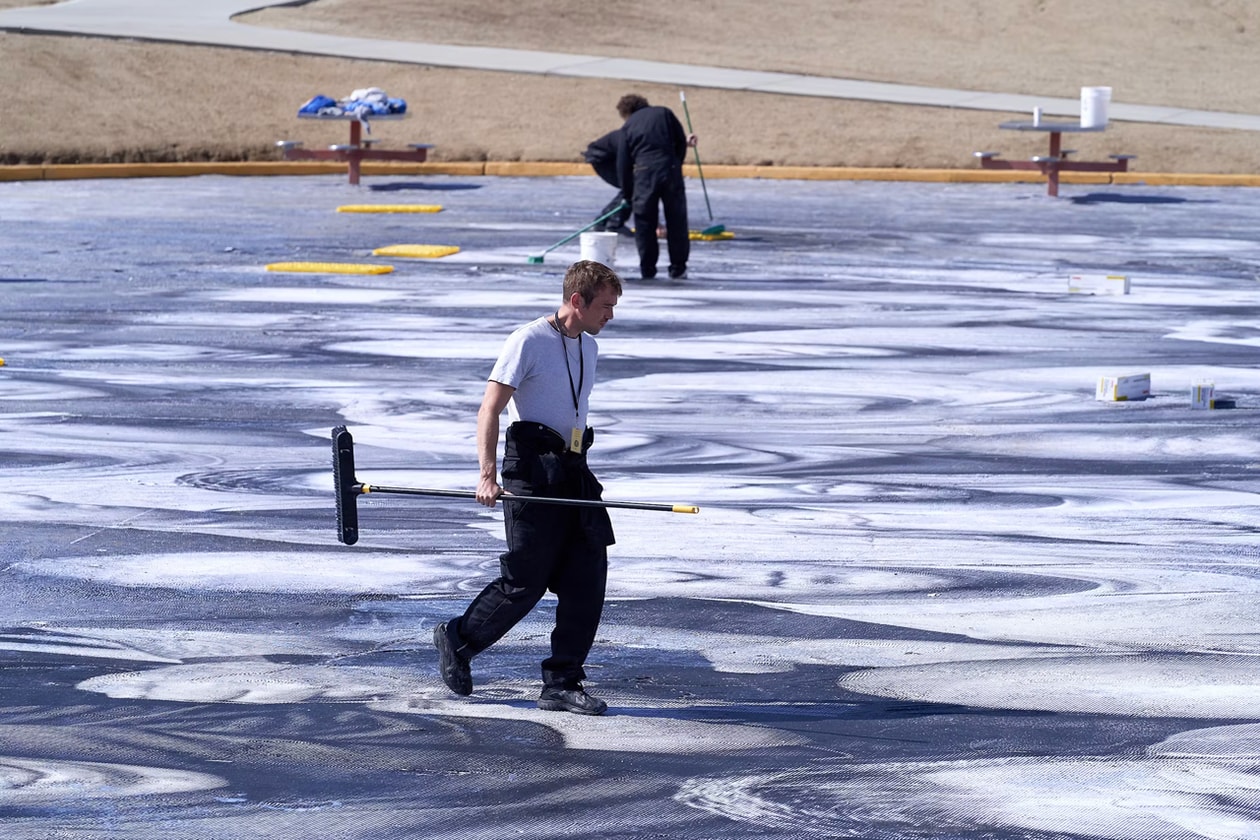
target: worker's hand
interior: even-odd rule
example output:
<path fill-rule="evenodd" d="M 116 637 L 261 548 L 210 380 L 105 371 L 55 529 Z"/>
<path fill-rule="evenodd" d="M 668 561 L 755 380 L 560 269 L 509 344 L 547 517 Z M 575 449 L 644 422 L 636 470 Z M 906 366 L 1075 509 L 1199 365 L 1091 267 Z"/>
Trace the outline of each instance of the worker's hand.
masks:
<path fill-rule="evenodd" d="M 696 147 L 698 144 L 698 137 L 693 133 L 688 136 L 687 141 L 687 145 L 690 147 Z"/>
<path fill-rule="evenodd" d="M 476 493 L 477 501 L 483 505 L 489 507 L 495 507 L 497 500 L 504 493 L 494 477 L 480 479 Z"/>

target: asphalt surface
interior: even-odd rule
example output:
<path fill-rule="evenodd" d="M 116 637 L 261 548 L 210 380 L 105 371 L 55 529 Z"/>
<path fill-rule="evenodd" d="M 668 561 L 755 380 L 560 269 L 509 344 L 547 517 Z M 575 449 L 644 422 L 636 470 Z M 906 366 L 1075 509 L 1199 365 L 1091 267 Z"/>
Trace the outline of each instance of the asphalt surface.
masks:
<path fill-rule="evenodd" d="M 574 242 L 533 266 L 527 259 L 590 220 L 611 195 L 595 178 L 365 177 L 209 178 L 0 183 L 0 580 L 0 812 L 4 838 L 475 838 L 579 836 L 701 838 L 1163 838 L 1260 836 L 1256 768 L 1260 731 L 1256 501 L 1260 193 L 1232 189 L 1069 186 L 1053 201 L 1038 186 L 725 180 L 709 185 L 715 216 L 736 238 L 695 244 L 687 281 L 639 281 L 629 239 L 616 257 L 628 289 L 600 342 L 592 463 L 610 498 L 699 504 L 698 516 L 616 511 L 609 599 L 587 686 L 612 707 L 603 719 L 536 710 L 552 600 L 474 663 L 474 696 L 454 697 L 439 682 L 429 634 L 493 576 L 503 543 L 498 515 L 462 499 L 361 498 L 359 544 L 340 546 L 334 534 L 329 429 L 344 422 L 355 435 L 359 478 L 377 483 L 470 490 L 476 480 L 475 416 L 487 371 L 510 329 L 555 307 Z M 1123 404 L 1094 399 L 1099 376 L 1150 373 L 1152 398 Z M 265 266 L 290 260 L 394 266 L 389 274 L 277 273 Z M 1070 275 L 1126 275 L 1130 295 L 1069 294 Z M 371 251 L 392 244 L 458 245 L 460 253 L 437 260 L 384 259 Z M 442 204 L 436 214 L 338 214 L 341 204 Z M 1221 408 L 1193 410 L 1189 388 L 1212 380 Z M 693 194 L 692 226 L 711 223 Z"/>

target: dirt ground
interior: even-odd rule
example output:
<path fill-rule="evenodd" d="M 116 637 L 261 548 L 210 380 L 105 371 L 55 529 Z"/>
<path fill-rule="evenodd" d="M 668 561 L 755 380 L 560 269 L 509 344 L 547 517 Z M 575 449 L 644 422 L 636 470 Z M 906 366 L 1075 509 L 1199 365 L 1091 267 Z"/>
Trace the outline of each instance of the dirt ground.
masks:
<path fill-rule="evenodd" d="M 307 4 L 266 9 L 240 18 L 251 25 L 421 41 L 533 49 L 845 77 L 899 83 L 1076 98 L 1082 85 L 1110 85 L 1116 102 L 1260 113 L 1260 88 L 1245 81 L 1260 76 L 1260 6 L 1240 0 L 1013 0 L 998 5 L 984 0 L 884 0 L 678 3 L 650 0 L 601 9 L 564 0 L 464 0 L 318 0 Z M 10 108 L 0 135 L 0 163 L 277 159 L 274 141 L 285 137 L 315 143 L 344 142 L 344 127 L 296 124 L 296 108 L 316 92 L 340 98 L 359 87 L 378 86 L 407 101 L 414 119 L 377 128 L 385 141 L 434 143 L 434 160 L 578 161 L 587 142 L 619 124 L 613 105 L 621 94 L 635 89 L 657 103 L 678 107 L 677 87 L 450 69 L 145 42 L 0 33 L 0 78 L 6 79 Z M 687 97 L 705 163 L 972 168 L 974 150 L 989 149 L 1021 156 L 1041 151 L 1042 138 L 1000 132 L 996 123 L 1020 115 L 694 88 Z M 1107 133 L 1072 139 L 1083 157 L 1132 152 L 1140 171 L 1251 173 L 1260 171 L 1255 133 L 1113 122 Z M 0 0 L 0 8 L 32 5 L 28 0 Z"/>

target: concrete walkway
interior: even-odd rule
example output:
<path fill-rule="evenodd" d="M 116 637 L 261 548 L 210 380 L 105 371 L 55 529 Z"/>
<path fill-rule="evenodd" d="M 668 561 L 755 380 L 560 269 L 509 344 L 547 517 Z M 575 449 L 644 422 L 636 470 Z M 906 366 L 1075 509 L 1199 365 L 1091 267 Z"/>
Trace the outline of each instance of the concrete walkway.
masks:
<path fill-rule="evenodd" d="M 1028 114 L 1038 106 L 1047 114 L 1078 116 L 1079 100 L 1073 99 L 950 89 L 573 54 L 346 37 L 238 24 L 232 16 L 283 3 L 277 0 L 199 0 L 194 4 L 179 0 L 74 0 L 49 6 L 21 8 L 0 12 L 0 31 L 130 38 L 458 68 L 668 84 L 684 87 L 722 89 Z M 1260 130 L 1260 116 L 1112 102 L 1109 111 L 1112 120 L 1229 129 Z"/>

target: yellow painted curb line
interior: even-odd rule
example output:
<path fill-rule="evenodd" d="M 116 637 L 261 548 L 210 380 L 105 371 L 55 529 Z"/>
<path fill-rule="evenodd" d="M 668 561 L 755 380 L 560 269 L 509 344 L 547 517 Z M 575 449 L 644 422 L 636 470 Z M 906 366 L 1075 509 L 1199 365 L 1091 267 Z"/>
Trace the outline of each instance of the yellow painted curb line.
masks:
<path fill-rule="evenodd" d="M 156 177 L 183 177 L 209 174 L 251 176 L 346 175 L 346 165 L 338 162 L 276 161 L 229 162 L 17 165 L 0 166 L 0 182 L 9 181 Z M 705 179 L 723 178 L 832 181 L 888 181 L 954 183 L 1044 183 L 1044 176 L 1036 172 L 1004 171 L 969 169 L 926 169 L 879 167 L 742 166 L 705 164 Z M 595 176 L 590 166 L 584 163 L 518 161 L 394 163 L 364 161 L 361 168 L 362 174 L 383 176 L 428 175 L 531 177 Z M 1063 173 L 1059 176 L 1063 183 L 1138 184 L 1183 186 L 1260 187 L 1260 174 L 1127 172 L 1123 173 Z M 694 178 L 699 174 L 693 164 L 684 165 L 684 174 Z"/>
<path fill-rule="evenodd" d="M 485 174 L 485 162 L 444 162 L 400 163 L 364 161 L 361 165 L 361 173 L 365 175 L 440 175 L 477 176 Z M 330 169 L 341 174 L 346 174 L 346 164 L 334 163 Z"/>
<path fill-rule="evenodd" d="M 303 161 L 245 161 L 240 162 L 130 163 L 46 164 L 0 166 L 0 181 L 168 177 L 187 177 L 203 175 L 266 176 L 346 175 L 347 165 L 337 162 Z M 365 175 L 438 175 L 479 176 L 485 174 L 485 162 L 408 163 L 362 162 L 361 173 Z M 589 171 L 589 166 L 573 164 L 575 168 L 580 166 Z"/>
<path fill-rule="evenodd" d="M 385 274 L 393 272 L 394 267 L 385 265 L 334 263 L 306 262 L 269 263 L 265 270 L 279 272 L 329 273 L 346 274 L 373 275 Z"/>
<path fill-rule="evenodd" d="M 545 177 L 575 175 L 593 175 L 594 171 L 589 164 L 564 162 L 534 162 L 521 161 L 517 162 L 486 162 L 484 171 L 485 175 L 524 177 Z"/>
<path fill-rule="evenodd" d="M 12 181 L 44 180 L 43 173 L 45 167 L 37 165 L 12 165 L 8 166 L 0 166 L 0 182 Z"/>
<path fill-rule="evenodd" d="M 719 233 L 710 234 L 706 234 L 698 230 L 689 230 L 689 239 L 693 241 L 710 241 L 729 240 L 735 238 L 735 233 L 728 231 L 723 231 Z"/>
<path fill-rule="evenodd" d="M 337 208 L 337 212 L 342 213 L 435 213 L 443 211 L 443 207 L 439 205 L 342 205 Z"/>
<path fill-rule="evenodd" d="M 1143 184 L 1161 186 L 1227 186 L 1260 187 L 1260 175 L 1243 175 L 1211 174 L 1149 173 L 1127 172 L 1115 174 L 1112 179 L 1113 184 Z"/>
<path fill-rule="evenodd" d="M 377 256 L 389 256 L 434 259 L 458 253 L 460 249 L 456 246 L 430 245 L 393 245 L 374 249 L 373 254 Z"/>

